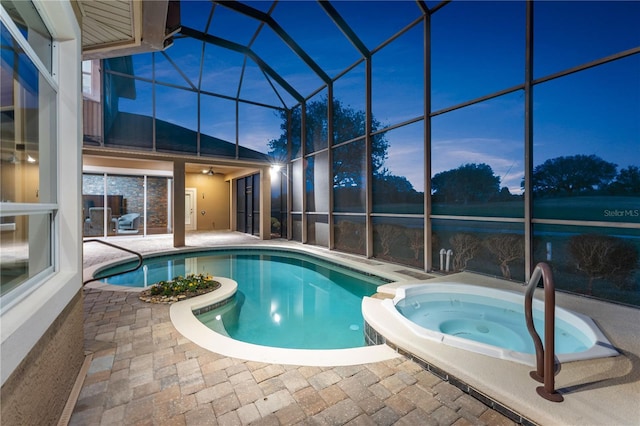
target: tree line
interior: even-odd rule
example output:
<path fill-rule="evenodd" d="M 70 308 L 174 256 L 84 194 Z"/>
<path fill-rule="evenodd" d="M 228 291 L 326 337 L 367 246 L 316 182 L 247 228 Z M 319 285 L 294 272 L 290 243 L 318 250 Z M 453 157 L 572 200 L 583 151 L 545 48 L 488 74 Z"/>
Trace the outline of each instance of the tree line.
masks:
<path fill-rule="evenodd" d="M 607 162 L 597 155 L 562 156 L 549 159 L 534 167 L 532 174 L 532 190 L 535 196 L 546 197 L 589 195 L 616 195 L 633 196 L 640 195 L 640 166 L 629 166 L 618 171 L 615 163 Z M 489 201 L 507 201 L 521 196 L 511 193 L 507 187 L 501 187 L 501 180 L 487 163 L 468 163 L 453 169 L 434 174 L 431 181 L 431 194 L 435 202 L 462 204 L 481 203 Z M 373 136 L 370 152 L 374 193 L 384 194 L 389 202 L 415 201 L 425 194 L 415 190 L 406 177 L 392 174 L 384 165 L 388 157 L 389 142 L 383 132 Z M 335 153 L 331 171 L 334 189 L 349 192 L 356 188 L 363 187 L 365 182 L 363 143 L 352 142 L 341 146 Z M 333 99 L 333 141 L 351 141 L 364 136 L 366 127 L 366 113 L 345 105 L 339 100 Z M 328 130 L 327 97 L 322 100 L 306 103 L 306 142 L 311 149 L 316 141 L 328 141 Z M 302 112 L 299 107 L 292 111 L 290 124 L 284 111 L 278 113 L 282 119 L 281 136 L 268 142 L 270 156 L 284 162 L 287 157 L 288 124 L 292 135 L 301 135 Z M 383 126 L 374 118 L 372 122 L 372 132 L 380 130 Z M 521 189 L 525 187 L 524 178 L 521 182 Z"/>

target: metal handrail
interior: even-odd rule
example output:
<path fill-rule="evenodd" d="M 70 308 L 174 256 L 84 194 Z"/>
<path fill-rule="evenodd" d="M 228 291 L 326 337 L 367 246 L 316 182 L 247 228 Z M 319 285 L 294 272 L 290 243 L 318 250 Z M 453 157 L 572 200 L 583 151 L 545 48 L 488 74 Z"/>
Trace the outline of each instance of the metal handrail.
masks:
<path fill-rule="evenodd" d="M 555 391 L 554 384 L 555 370 L 555 349 L 554 345 L 555 335 L 555 286 L 551 269 L 548 264 L 542 262 L 537 264 L 531 276 L 525 295 L 525 313 L 527 328 L 534 342 L 536 353 L 536 371 L 530 372 L 530 376 L 535 380 L 544 383 L 544 386 L 536 388 L 537 393 L 542 397 L 553 402 L 562 402 L 564 398 L 562 395 Z M 543 282 L 544 294 L 544 319 L 545 341 L 544 348 L 539 335 L 535 329 L 533 321 L 532 301 L 534 291 L 542 277 Z"/>
<path fill-rule="evenodd" d="M 136 255 L 138 258 L 138 264 L 134 267 L 130 269 L 124 271 L 120 271 L 103 276 L 99 277 L 94 277 L 84 281 L 83 286 L 90 282 L 104 279 L 112 277 L 121 274 L 135 271 L 141 267 L 143 262 L 143 258 L 141 254 L 135 251 L 99 239 L 89 239 L 83 241 L 83 243 L 92 242 L 96 242 Z"/>

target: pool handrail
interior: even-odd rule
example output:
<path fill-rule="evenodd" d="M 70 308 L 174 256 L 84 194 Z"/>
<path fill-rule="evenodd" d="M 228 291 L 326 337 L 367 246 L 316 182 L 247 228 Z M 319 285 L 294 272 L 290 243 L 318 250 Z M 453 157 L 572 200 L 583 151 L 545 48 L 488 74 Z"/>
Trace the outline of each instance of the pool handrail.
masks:
<path fill-rule="evenodd" d="M 527 328 L 534 342 L 536 353 L 536 371 L 530 371 L 530 377 L 539 382 L 543 382 L 544 386 L 536 388 L 537 393 L 542 397 L 553 402 L 561 402 L 565 399 L 561 394 L 555 391 L 554 383 L 555 367 L 555 349 L 554 345 L 555 335 L 555 286 L 552 271 L 548 264 L 541 262 L 536 265 L 532 274 L 525 293 L 525 313 Z M 545 341 L 543 348 L 541 339 L 534 326 L 532 305 L 533 293 L 538 284 L 542 278 L 544 293 L 544 319 Z"/>
<path fill-rule="evenodd" d="M 83 244 L 89 242 L 96 242 L 130 253 L 136 255 L 138 259 L 138 263 L 132 268 L 122 271 L 118 271 L 104 276 L 96 277 L 92 277 L 82 282 L 84 286 L 90 282 L 91 282 L 108 278 L 125 273 L 132 272 L 138 269 L 142 266 L 143 262 L 143 258 L 141 254 L 137 252 L 123 247 L 100 239 L 88 239 L 83 241 Z"/>

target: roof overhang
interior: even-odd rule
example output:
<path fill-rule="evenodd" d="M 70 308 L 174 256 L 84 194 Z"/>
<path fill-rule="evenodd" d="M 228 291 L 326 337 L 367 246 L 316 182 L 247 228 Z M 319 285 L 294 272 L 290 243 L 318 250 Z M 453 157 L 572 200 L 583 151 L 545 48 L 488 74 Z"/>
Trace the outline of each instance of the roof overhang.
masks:
<path fill-rule="evenodd" d="M 172 36 L 180 29 L 180 2 L 176 0 L 77 0 L 77 5 L 82 27 L 83 60 L 110 58 L 154 51 L 161 51 L 172 44 Z"/>

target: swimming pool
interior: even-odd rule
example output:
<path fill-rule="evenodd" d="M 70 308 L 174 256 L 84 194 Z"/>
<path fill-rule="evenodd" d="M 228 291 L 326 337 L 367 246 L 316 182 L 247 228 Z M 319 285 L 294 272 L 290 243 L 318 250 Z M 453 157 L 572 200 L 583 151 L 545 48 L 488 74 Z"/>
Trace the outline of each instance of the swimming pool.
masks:
<path fill-rule="evenodd" d="M 198 319 L 210 329 L 237 340 L 263 346 L 300 349 L 341 349 L 365 346 L 361 308 L 362 297 L 374 294 L 380 284 L 389 283 L 388 279 L 358 271 L 306 254 L 283 250 L 253 249 L 223 249 L 167 255 L 145 259 L 143 267 L 137 271 L 120 275 L 103 280 L 109 284 L 142 287 L 180 275 L 184 276 L 191 273 L 205 273 L 219 277 L 227 277 L 237 282 L 237 291 L 227 305 L 197 315 Z M 105 274 L 125 269 L 130 265 L 122 264 L 112 268 L 97 271 L 96 275 Z"/>
<path fill-rule="evenodd" d="M 424 339 L 499 358 L 529 364 L 534 360 L 535 349 L 524 320 L 523 295 L 515 292 L 459 283 L 423 284 L 397 287 L 394 299 L 387 299 L 382 302 L 385 309 L 399 319 L 402 324 L 418 339 Z M 555 353 L 561 362 L 619 355 L 615 349 L 591 319 L 556 306 Z M 543 339 L 543 303 L 534 299 L 534 321 L 536 329 Z"/>

